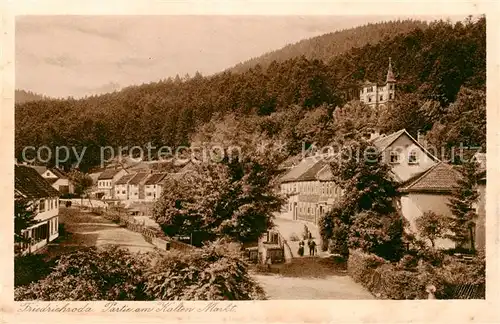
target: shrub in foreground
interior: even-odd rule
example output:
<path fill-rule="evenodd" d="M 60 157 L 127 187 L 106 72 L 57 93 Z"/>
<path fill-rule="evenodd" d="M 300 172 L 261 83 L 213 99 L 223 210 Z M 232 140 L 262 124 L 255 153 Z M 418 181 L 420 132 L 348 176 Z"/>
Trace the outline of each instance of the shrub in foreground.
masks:
<path fill-rule="evenodd" d="M 264 290 L 249 276 L 247 264 L 241 260 L 238 253 L 222 246 L 213 245 L 183 253 L 173 251 L 165 254 L 132 254 L 127 250 L 114 247 L 108 247 L 103 249 L 89 248 L 61 256 L 53 270 L 48 276 L 27 286 L 16 287 L 15 292 L 16 300 L 144 300 L 234 300 L 265 299 Z"/>

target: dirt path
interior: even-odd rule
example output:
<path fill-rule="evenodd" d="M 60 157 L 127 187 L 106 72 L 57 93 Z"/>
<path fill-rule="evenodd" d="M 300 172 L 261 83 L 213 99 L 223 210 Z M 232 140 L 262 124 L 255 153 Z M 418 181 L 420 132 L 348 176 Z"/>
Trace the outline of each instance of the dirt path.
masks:
<path fill-rule="evenodd" d="M 59 217 L 59 223 L 64 224 L 64 228 L 67 233 L 55 243 L 50 244 L 49 251 L 51 255 L 55 254 L 59 254 L 77 249 L 83 246 L 103 246 L 109 244 L 117 245 L 128 248 L 132 252 L 149 252 L 154 251 L 152 245 L 145 241 L 142 235 L 122 227 L 100 216 L 81 211 L 76 208 L 62 208 Z"/>

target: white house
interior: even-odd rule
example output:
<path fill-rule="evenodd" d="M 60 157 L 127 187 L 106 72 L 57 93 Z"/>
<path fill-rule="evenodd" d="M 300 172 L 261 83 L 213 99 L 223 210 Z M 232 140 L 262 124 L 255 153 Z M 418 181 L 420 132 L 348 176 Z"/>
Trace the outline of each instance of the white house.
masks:
<path fill-rule="evenodd" d="M 33 168 L 22 165 L 15 165 L 15 200 L 26 200 L 33 208 L 36 208 L 36 215 L 34 219 L 39 222 L 23 231 L 23 236 L 30 239 L 30 242 L 20 244 L 21 253 L 33 253 L 47 245 L 48 242 L 55 240 L 58 236 L 59 197 L 60 193 L 55 189 Z"/>
<path fill-rule="evenodd" d="M 167 173 L 152 173 L 147 179 L 144 184 L 145 200 L 148 201 L 153 201 L 157 199 L 161 196 L 163 186 L 162 183 L 163 179 L 166 177 Z"/>
<path fill-rule="evenodd" d="M 62 194 L 70 194 L 74 193 L 74 185 L 65 174 L 64 172 L 56 168 L 47 168 L 43 166 L 31 166 L 44 178 L 57 190 Z"/>
<path fill-rule="evenodd" d="M 149 173 L 145 172 L 138 172 L 128 181 L 128 185 L 129 195 L 128 199 L 131 200 L 143 200 L 145 199 L 144 188 L 144 184 L 147 178 Z"/>
<path fill-rule="evenodd" d="M 135 176 L 135 173 L 130 173 L 132 174 L 127 174 L 123 176 L 118 180 L 116 182 L 114 186 L 114 198 L 122 200 L 128 200 L 129 198 L 129 191 L 128 184 L 131 179 Z"/>
<path fill-rule="evenodd" d="M 118 168 L 112 168 L 106 169 L 98 176 L 97 183 L 97 190 L 95 194 L 97 198 L 102 198 L 103 196 L 107 198 L 113 198 L 114 192 L 113 188 L 116 181 L 128 172 L 124 169 L 116 167 Z"/>

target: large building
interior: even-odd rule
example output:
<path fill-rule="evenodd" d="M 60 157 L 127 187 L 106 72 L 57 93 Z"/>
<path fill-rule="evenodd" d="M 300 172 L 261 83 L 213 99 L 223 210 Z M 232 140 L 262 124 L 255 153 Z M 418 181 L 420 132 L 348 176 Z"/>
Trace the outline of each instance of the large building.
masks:
<path fill-rule="evenodd" d="M 374 108 L 379 108 L 388 104 L 394 100 L 395 100 L 396 86 L 396 80 L 393 73 L 392 68 L 392 63 L 389 57 L 389 65 L 385 84 L 379 84 L 369 81 L 365 81 L 360 91 L 360 101 Z"/>
<path fill-rule="evenodd" d="M 61 195 L 70 194 L 74 194 L 74 186 L 65 173 L 61 170 L 57 168 L 48 168 L 44 166 L 32 166 L 36 171 L 52 185 L 55 189 L 59 191 Z"/>
<path fill-rule="evenodd" d="M 425 212 L 430 211 L 446 216 L 451 216 L 451 211 L 448 204 L 452 191 L 456 186 L 460 175 L 453 166 L 441 161 L 434 156 L 418 141 L 404 129 L 389 135 L 372 136 L 371 141 L 381 154 L 382 161 L 391 167 L 391 175 L 396 182 L 400 184 L 401 196 L 399 200 L 402 214 L 410 222 L 410 230 L 416 232 L 415 220 Z M 281 192 L 288 196 L 288 200 L 278 217 L 289 219 L 309 222 L 317 225 L 320 217 L 341 199 L 342 191 L 335 183 L 330 170 L 328 160 L 336 157 L 328 156 L 315 156 L 305 158 L 287 171 L 281 179 L 280 184 Z M 478 217 L 473 234 L 476 249 L 484 249 L 485 243 L 485 207 L 486 185 L 486 154 L 476 154 L 475 158 L 479 162 L 482 175 L 477 188 L 480 195 L 476 206 Z M 455 246 L 451 241 L 443 239 L 436 242 L 436 246 L 442 248 L 450 248 Z"/>
<path fill-rule="evenodd" d="M 28 228 L 23 230 L 22 235 L 30 241 L 17 245 L 20 249 L 20 253 L 31 253 L 35 252 L 57 238 L 59 234 L 58 230 L 59 200 L 60 193 L 55 189 L 32 167 L 21 165 L 15 165 L 15 197 L 16 201 L 25 201 L 29 207 L 34 211 L 37 223 Z"/>
<path fill-rule="evenodd" d="M 329 159 L 334 159 L 334 156 L 323 155 L 307 157 L 295 166 L 289 169 L 281 179 L 281 191 L 289 197 L 281 216 L 293 220 L 303 220 L 317 224 L 320 216 L 330 209 L 341 198 L 342 192 L 333 180 L 329 165 Z M 404 129 L 386 136 L 384 135 L 372 136 L 371 142 L 381 152 L 382 160 L 390 165 L 392 175 L 397 182 L 401 183 L 426 170 L 440 161 L 430 153 Z"/>

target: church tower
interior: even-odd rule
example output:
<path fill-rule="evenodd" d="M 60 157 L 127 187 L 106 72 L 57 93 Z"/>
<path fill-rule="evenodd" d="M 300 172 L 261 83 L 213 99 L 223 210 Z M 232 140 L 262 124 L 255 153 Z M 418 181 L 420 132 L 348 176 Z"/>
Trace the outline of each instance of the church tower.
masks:
<path fill-rule="evenodd" d="M 392 70 L 392 64 L 390 56 L 389 58 L 389 63 L 388 72 L 387 72 L 385 89 L 387 94 L 387 101 L 393 101 L 395 98 L 395 86 L 396 80 L 394 76 L 394 74 Z"/>

